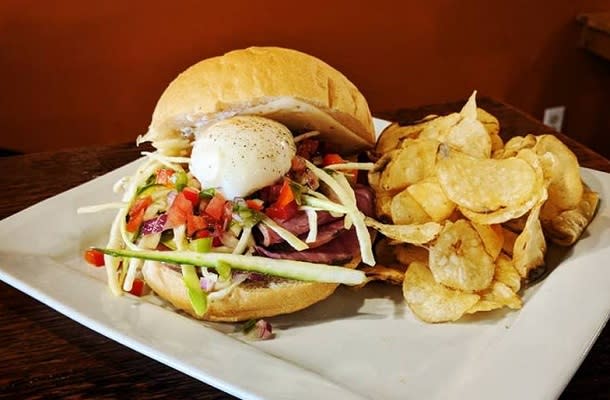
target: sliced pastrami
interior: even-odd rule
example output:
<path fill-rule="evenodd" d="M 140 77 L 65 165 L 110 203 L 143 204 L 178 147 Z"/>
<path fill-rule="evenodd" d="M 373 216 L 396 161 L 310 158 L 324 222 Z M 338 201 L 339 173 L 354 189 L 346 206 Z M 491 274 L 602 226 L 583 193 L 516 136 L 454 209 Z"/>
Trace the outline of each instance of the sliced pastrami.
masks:
<path fill-rule="evenodd" d="M 300 211 L 292 218 L 285 221 L 274 220 L 282 227 L 297 236 L 309 233 L 309 224 L 306 212 Z M 258 224 L 257 227 L 262 235 L 262 239 L 261 244 L 267 247 L 284 241 L 280 236 L 263 224 Z M 340 218 L 334 218 L 327 212 L 317 212 L 317 223 L 319 227 L 331 222 L 338 220 Z"/>
<path fill-rule="evenodd" d="M 257 253 L 270 258 L 279 259 L 288 259 L 293 260 L 327 264 L 343 264 L 352 260 L 354 256 L 359 254 L 359 245 L 355 230 L 353 228 L 349 230 L 342 230 L 340 234 L 329 242 L 319 247 L 307 249 L 303 251 L 289 250 L 273 250 L 260 246 L 255 247 Z"/>

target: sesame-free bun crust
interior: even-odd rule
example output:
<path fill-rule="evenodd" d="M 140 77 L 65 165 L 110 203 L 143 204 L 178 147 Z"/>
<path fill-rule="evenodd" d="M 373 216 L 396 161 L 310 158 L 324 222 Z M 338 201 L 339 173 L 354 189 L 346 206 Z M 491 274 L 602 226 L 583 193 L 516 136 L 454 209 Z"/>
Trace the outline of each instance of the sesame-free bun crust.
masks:
<path fill-rule="evenodd" d="M 317 58 L 295 50 L 273 47 L 252 47 L 246 49 L 236 50 L 217 57 L 206 59 L 192 66 L 178 76 L 167 88 L 157 103 L 149 130 L 143 139 L 155 142 L 180 137 L 180 131 L 190 127 L 194 130 L 211 122 L 237 114 L 260 115 L 276 120 L 296 131 L 317 130 L 321 132 L 321 138 L 340 151 L 351 152 L 370 147 L 375 143 L 375 138 L 371 115 L 366 100 L 357 88 L 343 74 Z"/>
<path fill-rule="evenodd" d="M 303 282 L 291 280 L 274 280 L 267 284 L 253 283 L 246 282 L 239 285 L 227 295 L 219 299 L 210 300 L 206 314 L 202 318 L 196 315 L 190 303 L 185 285 L 179 272 L 157 262 L 147 261 L 142 270 L 145 281 L 157 295 L 170 303 L 176 308 L 186 312 L 196 318 L 210 321 L 233 322 L 266 317 L 290 313 L 303 309 L 328 297 L 334 292 L 338 285 L 334 283 L 325 283 Z M 359 259 L 349 263 L 346 267 L 354 268 L 359 264 Z"/>

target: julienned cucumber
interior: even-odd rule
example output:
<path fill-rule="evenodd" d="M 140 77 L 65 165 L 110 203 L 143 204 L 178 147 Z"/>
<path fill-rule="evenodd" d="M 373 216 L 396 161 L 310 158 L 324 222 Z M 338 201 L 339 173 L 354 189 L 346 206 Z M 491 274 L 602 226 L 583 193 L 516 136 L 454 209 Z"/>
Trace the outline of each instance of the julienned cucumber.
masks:
<path fill-rule="evenodd" d="M 339 283 L 349 285 L 358 285 L 365 282 L 365 274 L 361 271 L 341 267 L 298 261 L 273 259 L 256 256 L 249 256 L 221 253 L 198 253 L 190 251 L 145 251 L 106 249 L 95 249 L 110 256 L 144 259 L 175 264 L 184 264 L 211 267 L 215 267 L 220 262 L 228 263 L 235 269 L 262 273 L 275 276 L 302 281 L 329 283 Z"/>

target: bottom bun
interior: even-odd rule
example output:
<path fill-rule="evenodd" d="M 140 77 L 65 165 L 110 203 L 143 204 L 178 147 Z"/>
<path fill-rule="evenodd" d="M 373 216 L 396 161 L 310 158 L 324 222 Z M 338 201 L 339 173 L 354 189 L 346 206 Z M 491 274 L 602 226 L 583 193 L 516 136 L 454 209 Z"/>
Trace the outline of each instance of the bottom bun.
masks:
<path fill-rule="evenodd" d="M 245 282 L 239 285 L 223 298 L 210 300 L 206 314 L 198 317 L 191 305 L 181 273 L 157 262 L 147 261 L 142 269 L 143 275 L 146 282 L 157 295 L 170 303 L 175 307 L 186 312 L 196 318 L 211 321 L 234 322 L 273 316 L 290 313 L 303 309 L 324 299 L 331 295 L 339 285 L 334 283 L 321 283 L 279 279 L 274 279 L 269 282 Z M 355 268 L 360 262 L 359 258 L 344 266 L 350 268 Z"/>

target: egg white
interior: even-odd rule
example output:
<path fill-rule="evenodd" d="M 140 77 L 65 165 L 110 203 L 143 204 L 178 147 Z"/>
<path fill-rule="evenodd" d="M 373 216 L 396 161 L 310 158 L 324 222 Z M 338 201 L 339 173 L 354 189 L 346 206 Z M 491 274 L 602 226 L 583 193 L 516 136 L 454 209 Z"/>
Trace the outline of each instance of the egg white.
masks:
<path fill-rule="evenodd" d="M 245 197 L 264 187 L 273 184 L 290 170 L 292 160 L 296 153 L 296 147 L 292 134 L 288 128 L 278 122 L 258 116 L 236 116 L 218 122 L 199 132 L 193 146 L 190 163 L 190 170 L 194 177 L 198 179 L 203 188 L 216 188 L 226 199 L 233 199 L 237 197 Z"/>

